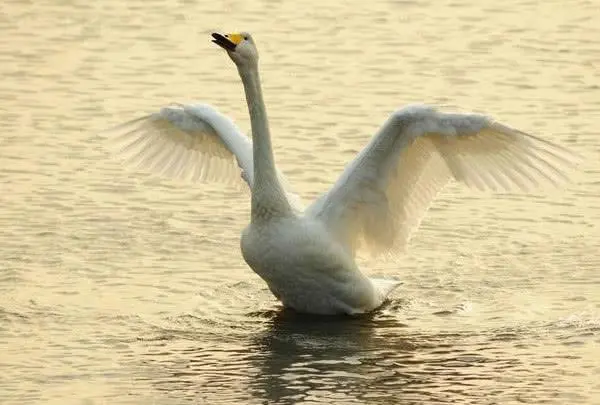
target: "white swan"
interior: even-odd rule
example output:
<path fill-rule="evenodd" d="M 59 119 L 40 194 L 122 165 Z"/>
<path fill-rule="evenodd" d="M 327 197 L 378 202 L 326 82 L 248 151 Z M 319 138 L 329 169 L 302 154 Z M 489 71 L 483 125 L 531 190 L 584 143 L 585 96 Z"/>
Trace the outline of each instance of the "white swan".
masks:
<path fill-rule="evenodd" d="M 266 282 L 273 293 L 284 305 L 302 312 L 321 314 L 355 314 L 370 311 L 381 305 L 389 293 L 398 285 L 398 281 L 367 278 L 358 268 L 354 257 L 360 249 L 376 254 L 393 253 L 404 247 L 437 193 L 452 178 L 472 187 L 502 191 L 517 189 L 526 190 L 545 184 L 554 185 L 566 179 L 565 170 L 575 166 L 577 157 L 566 149 L 499 123 L 486 116 L 474 114 L 443 113 L 430 106 L 409 106 L 394 112 L 368 144 L 346 168 L 332 189 L 304 210 L 275 167 L 266 112 L 258 73 L 258 54 L 252 37 L 246 33 L 225 35 L 213 34 L 214 42 L 225 49 L 236 65 L 243 83 L 251 121 L 253 141 L 246 137 L 232 121 L 208 105 L 170 105 L 153 114 L 129 122 L 107 131 L 121 141 L 121 151 L 129 162 L 163 175 L 194 180 L 245 181 L 251 190 L 251 222 L 242 233 L 241 248 L 245 261 Z"/>

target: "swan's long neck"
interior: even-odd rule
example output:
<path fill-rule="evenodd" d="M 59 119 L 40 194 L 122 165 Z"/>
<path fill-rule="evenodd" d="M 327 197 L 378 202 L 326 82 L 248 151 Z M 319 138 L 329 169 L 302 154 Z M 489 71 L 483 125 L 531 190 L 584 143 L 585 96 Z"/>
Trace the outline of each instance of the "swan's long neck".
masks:
<path fill-rule="evenodd" d="M 254 66 L 250 68 L 242 67 L 238 68 L 244 87 L 250 116 L 253 141 L 254 184 L 252 188 L 251 217 L 253 221 L 291 215 L 292 210 L 284 191 L 278 179 L 272 148 L 267 116 L 261 88 L 258 67 Z"/>

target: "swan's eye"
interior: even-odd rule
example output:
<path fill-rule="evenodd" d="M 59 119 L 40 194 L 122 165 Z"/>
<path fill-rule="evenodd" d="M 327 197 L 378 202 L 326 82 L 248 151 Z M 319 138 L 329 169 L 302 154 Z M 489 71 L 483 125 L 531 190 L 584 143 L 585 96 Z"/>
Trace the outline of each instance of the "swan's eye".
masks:
<path fill-rule="evenodd" d="M 248 36 L 244 36 L 244 40 L 248 40 Z"/>

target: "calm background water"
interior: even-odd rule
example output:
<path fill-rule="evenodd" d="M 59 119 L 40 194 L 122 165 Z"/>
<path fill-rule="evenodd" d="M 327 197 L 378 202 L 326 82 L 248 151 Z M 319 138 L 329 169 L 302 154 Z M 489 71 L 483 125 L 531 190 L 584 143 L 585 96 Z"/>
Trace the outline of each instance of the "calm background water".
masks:
<path fill-rule="evenodd" d="M 600 27 L 597 1 L 452 1 L 164 1 L 4 0 L 0 8 L 0 333 L 0 404 L 366 403 L 600 403 Z M 282 311 L 260 280 L 245 266 L 239 251 L 239 234 L 250 216 L 247 195 L 215 185 L 191 185 L 163 180 L 125 169 L 105 150 L 95 132 L 173 101 L 204 101 L 231 115 L 244 128 L 250 128 L 236 67 L 208 38 L 212 30 L 252 30 L 261 52 L 261 68 L 278 163 L 308 202 L 326 189 L 392 110 L 409 102 L 439 103 L 490 113 L 504 122 L 572 148 L 586 158 L 569 187 L 540 195 L 486 195 L 451 184 L 436 201 L 400 262 L 363 261 L 366 273 L 398 277 L 404 281 L 387 307 L 367 319 L 343 320 L 304 318 Z"/>

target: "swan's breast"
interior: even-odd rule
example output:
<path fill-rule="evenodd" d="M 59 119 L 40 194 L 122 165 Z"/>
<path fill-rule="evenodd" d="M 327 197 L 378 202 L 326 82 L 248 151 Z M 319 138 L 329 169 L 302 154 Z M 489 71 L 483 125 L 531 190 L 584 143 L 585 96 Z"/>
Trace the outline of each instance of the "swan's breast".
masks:
<path fill-rule="evenodd" d="M 269 286 L 272 292 L 286 305 L 304 312 L 323 313 L 349 313 L 362 312 L 366 309 L 372 309 L 378 300 L 371 283 L 358 269 L 354 263 L 339 246 L 331 241 L 327 233 L 322 231 L 318 224 L 300 220 L 286 220 L 261 225 L 251 224 L 244 230 L 241 240 L 241 248 L 245 261 Z"/>
<path fill-rule="evenodd" d="M 307 241 L 311 239 L 309 235 L 314 234 L 306 225 L 292 219 L 282 219 L 277 221 L 270 221 L 264 224 L 249 224 L 242 234 L 241 248 L 244 259 L 252 269 L 268 282 L 278 277 L 279 273 L 287 273 L 285 277 L 290 278 L 291 267 L 297 266 L 299 260 L 308 260 L 313 254 Z M 316 235 L 312 235 L 314 240 L 320 240 Z"/>

